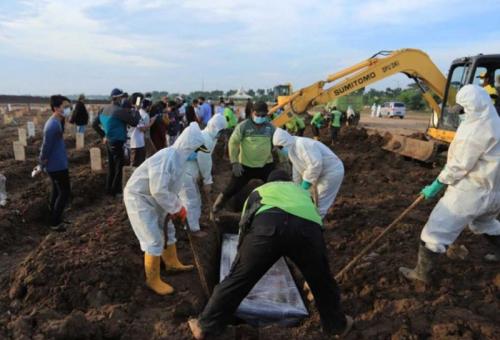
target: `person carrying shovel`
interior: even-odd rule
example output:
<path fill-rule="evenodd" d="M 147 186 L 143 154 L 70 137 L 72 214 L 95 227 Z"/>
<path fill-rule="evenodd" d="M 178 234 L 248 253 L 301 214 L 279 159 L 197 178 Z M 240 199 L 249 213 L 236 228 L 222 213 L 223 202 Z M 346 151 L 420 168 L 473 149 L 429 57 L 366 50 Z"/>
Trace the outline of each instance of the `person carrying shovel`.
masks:
<path fill-rule="evenodd" d="M 422 190 L 421 194 L 427 199 L 433 198 L 448 185 L 446 192 L 434 208 L 428 220 L 421 233 L 417 264 L 414 269 L 403 267 L 399 269 L 403 276 L 411 280 L 417 280 L 429 283 L 432 279 L 436 258 L 447 250 L 454 242 L 467 225 L 473 233 L 484 235 L 494 248 L 494 253 L 486 255 L 485 260 L 492 261 L 500 261 L 500 222 L 496 219 L 500 213 L 500 119 L 486 91 L 476 85 L 467 85 L 458 91 L 456 98 L 456 103 L 464 109 L 463 119 L 449 148 L 446 165 L 434 182 Z"/>
<path fill-rule="evenodd" d="M 168 239 L 167 247 L 165 249 L 164 226 L 166 218 L 185 222 L 187 213 L 178 196 L 181 186 L 181 179 L 185 170 L 187 159 L 192 153 L 200 151 L 207 152 L 202 133 L 197 123 L 192 123 L 183 132 L 172 146 L 160 150 L 141 164 L 132 174 L 124 189 L 124 201 L 127 213 L 134 232 L 144 253 L 144 261 L 147 286 L 160 295 L 172 294 L 174 289 L 160 279 L 160 263 L 162 259 L 168 269 L 180 271 L 191 270 L 193 266 L 185 266 L 178 260 L 174 224 L 169 224 L 167 229 Z"/>

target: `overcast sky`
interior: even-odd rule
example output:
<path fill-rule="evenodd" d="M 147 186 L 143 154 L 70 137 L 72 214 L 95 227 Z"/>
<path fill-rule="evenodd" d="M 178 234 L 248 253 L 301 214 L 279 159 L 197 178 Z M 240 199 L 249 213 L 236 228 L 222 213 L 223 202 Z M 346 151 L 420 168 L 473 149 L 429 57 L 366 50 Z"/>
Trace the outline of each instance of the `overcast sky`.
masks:
<path fill-rule="evenodd" d="M 279 83 L 291 82 L 296 88 L 324 78 L 329 74 L 367 58 L 378 51 L 409 47 L 423 49 L 445 73 L 454 58 L 481 53 L 500 53 L 500 1 L 422 0 L 366 0 L 362 1 L 340 0 L 252 0 L 181 0 L 177 1 L 147 0 L 1 0 L 0 8 L 0 94 L 73 94 L 83 92 L 89 94 L 108 94 L 114 86 L 130 91 L 161 90 L 184 93 L 201 89 L 269 88 Z M 403 76 L 396 76 L 374 86 L 379 88 L 403 86 L 409 81 Z"/>

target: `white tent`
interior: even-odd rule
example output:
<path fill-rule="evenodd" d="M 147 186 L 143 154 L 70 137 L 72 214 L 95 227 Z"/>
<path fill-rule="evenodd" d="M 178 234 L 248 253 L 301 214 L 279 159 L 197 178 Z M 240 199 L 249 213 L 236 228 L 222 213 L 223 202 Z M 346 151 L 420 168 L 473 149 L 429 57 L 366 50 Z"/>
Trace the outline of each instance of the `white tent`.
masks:
<path fill-rule="evenodd" d="M 253 97 L 249 95 L 244 92 L 243 88 L 241 88 L 233 95 L 229 96 L 230 99 L 235 100 L 241 101 L 242 100 L 252 99 Z"/>

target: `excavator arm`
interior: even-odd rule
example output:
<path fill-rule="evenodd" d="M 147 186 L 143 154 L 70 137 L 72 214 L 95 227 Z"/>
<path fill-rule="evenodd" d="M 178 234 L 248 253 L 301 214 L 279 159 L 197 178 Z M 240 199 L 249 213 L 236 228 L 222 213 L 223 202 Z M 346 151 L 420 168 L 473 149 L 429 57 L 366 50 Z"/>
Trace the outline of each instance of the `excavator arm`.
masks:
<path fill-rule="evenodd" d="M 293 93 L 289 96 L 280 100 L 278 104 L 269 110 L 271 114 L 281 109 L 284 111 L 271 122 L 276 126 L 283 126 L 296 114 L 301 114 L 316 105 L 325 104 L 339 97 L 344 96 L 397 73 L 403 73 L 415 80 L 422 92 L 425 99 L 436 113 L 440 116 L 440 108 L 432 96 L 433 92 L 443 101 L 446 84 L 446 78 L 425 52 L 415 49 L 402 49 L 391 52 L 380 52 L 368 59 L 334 74 L 328 76 L 326 80 L 316 82 Z M 412 145 L 400 145 L 407 142 L 403 140 L 397 140 L 389 148 L 393 151 L 415 158 L 425 160 L 432 156 L 433 151 L 422 147 L 417 141 Z M 400 152 L 397 148 L 407 150 Z M 327 88 L 325 87 L 329 84 L 334 84 Z"/>

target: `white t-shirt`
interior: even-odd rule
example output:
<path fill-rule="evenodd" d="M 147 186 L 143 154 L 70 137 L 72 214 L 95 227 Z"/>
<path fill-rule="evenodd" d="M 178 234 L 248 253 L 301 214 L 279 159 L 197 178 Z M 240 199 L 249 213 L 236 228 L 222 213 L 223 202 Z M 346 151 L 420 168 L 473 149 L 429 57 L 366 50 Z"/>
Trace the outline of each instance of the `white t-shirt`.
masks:
<path fill-rule="evenodd" d="M 139 113 L 140 113 L 141 118 L 137 126 L 132 128 L 130 135 L 130 148 L 140 148 L 145 146 L 144 132 L 139 129 L 148 125 L 150 119 L 149 115 L 145 110 L 141 109 L 140 109 Z"/>

